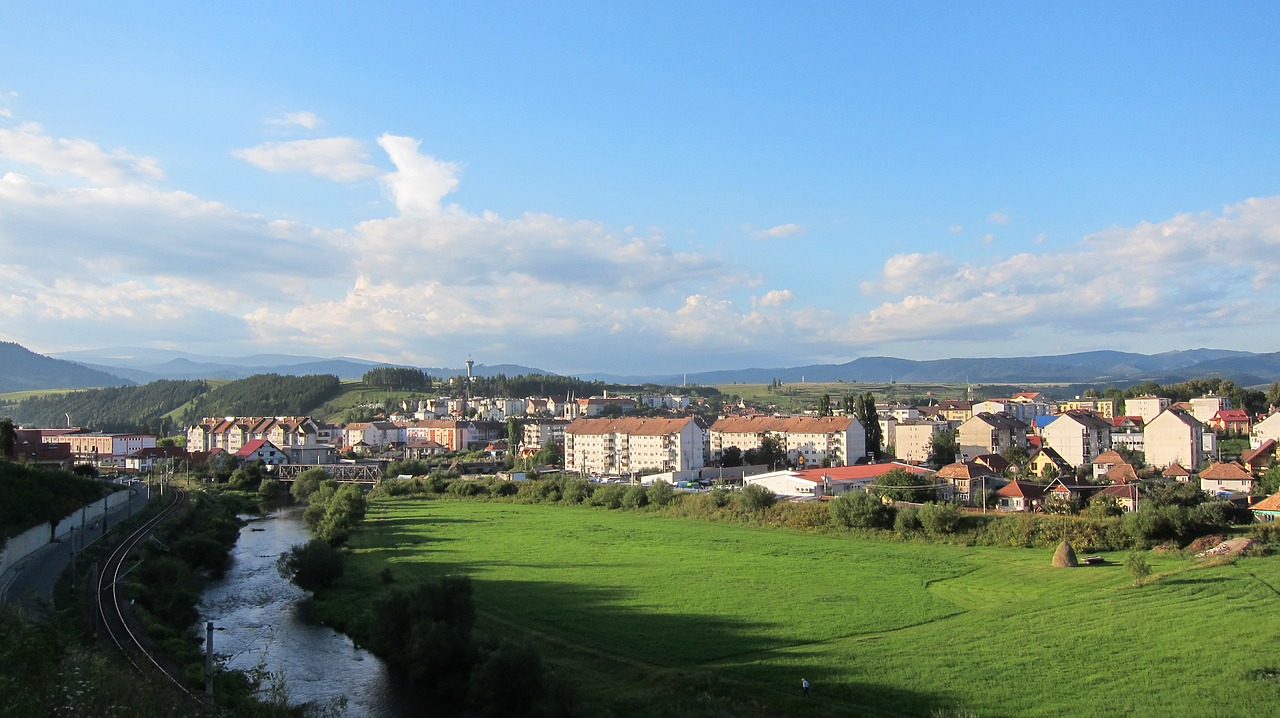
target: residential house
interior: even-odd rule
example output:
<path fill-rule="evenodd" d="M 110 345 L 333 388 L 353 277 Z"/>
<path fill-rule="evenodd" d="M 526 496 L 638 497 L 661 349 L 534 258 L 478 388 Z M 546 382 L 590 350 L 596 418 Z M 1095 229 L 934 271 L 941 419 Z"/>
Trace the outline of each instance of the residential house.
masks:
<path fill-rule="evenodd" d="M 842 466 L 857 462 L 866 455 L 866 433 L 857 418 L 850 416 L 816 417 L 803 416 L 783 417 L 761 416 L 732 416 L 718 418 L 709 429 L 709 441 L 711 461 L 719 462 L 726 448 L 735 447 L 744 452 L 759 448 L 765 436 L 773 436 L 786 452 L 789 461 L 810 468 L 820 466 L 826 458 L 832 466 Z"/>
<path fill-rule="evenodd" d="M 1045 486 L 1022 480 L 1015 480 L 1002 487 L 997 492 L 997 509 L 1001 511 L 1028 512 L 1039 510 L 1043 505 L 1045 498 Z"/>
<path fill-rule="evenodd" d="M 233 456 L 242 463 L 252 463 L 260 461 L 270 467 L 278 465 L 289 464 L 290 460 L 287 453 L 268 440 L 264 439 L 254 439 L 243 446 Z"/>
<path fill-rule="evenodd" d="M 1149 466 L 1166 467 L 1174 463 L 1194 469 L 1199 467 L 1203 459 L 1204 426 L 1190 413 L 1174 408 L 1170 408 L 1148 422 L 1144 429 L 1145 460 Z"/>
<path fill-rule="evenodd" d="M 1208 494 L 1233 493 L 1252 494 L 1256 481 L 1255 477 L 1242 466 L 1233 462 L 1215 462 L 1200 472 L 1200 488 Z"/>
<path fill-rule="evenodd" d="M 979 413 L 974 415 L 960 425 L 956 435 L 963 461 L 981 454 L 1000 454 L 1014 446 L 1027 447 L 1026 433 L 1029 425 L 1008 414 Z"/>
<path fill-rule="evenodd" d="M 1112 448 L 1122 448 L 1139 453 L 1143 453 L 1145 449 L 1143 430 L 1147 420 L 1142 417 L 1135 415 L 1116 416 L 1112 419 L 1111 440 Z"/>
<path fill-rule="evenodd" d="M 1252 423 L 1250 416 L 1244 409 L 1223 409 L 1214 414 L 1208 425 L 1215 432 L 1220 433 L 1246 435 L 1251 433 Z"/>
<path fill-rule="evenodd" d="M 972 402 L 963 400 L 940 400 L 937 406 L 938 414 L 948 421 L 958 425 L 966 421 L 973 416 L 972 406 Z"/>
<path fill-rule="evenodd" d="M 1163 478 L 1169 479 L 1183 483 L 1190 483 L 1192 475 L 1190 471 L 1185 468 L 1178 462 L 1174 462 L 1160 471 Z"/>
<path fill-rule="evenodd" d="M 1091 500 L 1096 500 L 1109 498 L 1114 499 L 1116 503 L 1123 511 L 1128 512 L 1137 510 L 1140 500 L 1140 486 L 1135 483 L 1115 483 L 1105 487 L 1096 493 Z"/>
<path fill-rule="evenodd" d="M 1091 484 L 1079 483 L 1073 475 L 1068 477 L 1060 477 L 1051 481 L 1045 489 L 1046 503 L 1055 502 L 1068 502 L 1073 501 L 1083 505 L 1096 493 L 1103 487 Z"/>
<path fill-rule="evenodd" d="M 951 486 L 950 494 L 957 500 L 972 505 L 978 505 L 980 493 L 984 491 L 994 491 L 1004 486 L 1007 482 L 1000 474 L 984 464 L 973 461 L 951 463 L 938 469 L 936 476 L 939 482 L 945 482 Z"/>
<path fill-rule="evenodd" d="M 351 447 L 363 446 L 369 448 L 378 449 L 403 446 L 407 440 L 407 426 L 421 422 L 397 424 L 389 421 L 373 421 L 371 422 L 358 422 L 347 424 L 343 432 L 343 445 Z"/>
<path fill-rule="evenodd" d="M 1275 461 L 1277 441 L 1268 439 L 1255 449 L 1244 451 L 1241 457 L 1241 461 L 1253 476 L 1260 476 L 1268 470 Z"/>
<path fill-rule="evenodd" d="M 1113 465 L 1102 478 L 1105 481 L 1110 484 L 1136 484 L 1140 482 L 1135 468 L 1131 464 L 1125 463 Z"/>
<path fill-rule="evenodd" d="M 1043 447 L 1035 451 L 1031 456 L 1025 470 L 1030 474 L 1043 479 L 1048 471 L 1053 478 L 1061 476 L 1074 476 L 1074 468 L 1051 447 Z"/>
<path fill-rule="evenodd" d="M 1255 520 L 1261 522 L 1271 522 L 1276 520 L 1280 515 L 1280 492 L 1269 496 L 1251 507 Z"/>
<path fill-rule="evenodd" d="M 1042 429 L 1041 435 L 1047 445 L 1053 447 L 1061 457 L 1074 467 L 1085 466 L 1091 463 L 1094 458 L 1111 447 L 1110 441 L 1111 421 L 1091 411 L 1069 410 L 1063 413 L 1054 421 Z"/>
<path fill-rule="evenodd" d="M 1127 463 L 1123 457 L 1115 450 L 1108 450 L 1101 453 L 1093 459 L 1092 463 L 1094 480 L 1100 480 L 1114 466 Z"/>
<path fill-rule="evenodd" d="M 565 428 L 565 470 L 593 475 L 627 475 L 648 472 L 685 471 L 705 467 L 708 441 L 706 428 L 697 417 L 675 419 L 657 418 L 577 419 Z"/>

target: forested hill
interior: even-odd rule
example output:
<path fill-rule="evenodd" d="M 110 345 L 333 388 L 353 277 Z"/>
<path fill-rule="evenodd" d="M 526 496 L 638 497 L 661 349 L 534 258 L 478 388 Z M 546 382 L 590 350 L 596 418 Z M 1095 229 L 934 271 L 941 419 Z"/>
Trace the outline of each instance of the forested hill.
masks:
<path fill-rule="evenodd" d="M 166 435 L 183 430 L 185 426 L 205 416 L 267 416 L 306 415 L 342 391 L 339 380 L 334 375 L 290 376 L 264 374 L 213 387 L 209 382 L 197 380 L 160 380 L 143 385 L 89 390 L 29 398 L 0 409 L 0 414 L 10 414 L 21 425 L 48 427 L 72 425 L 107 431 L 141 431 Z"/>
<path fill-rule="evenodd" d="M 100 387 L 133 384 L 129 380 L 68 361 L 55 359 L 32 352 L 18 344 L 10 342 L 0 342 L 0 392 L 23 391 L 35 389 Z"/>
<path fill-rule="evenodd" d="M 163 433 L 167 427 L 160 426 L 163 416 L 209 391 L 210 385 L 203 381 L 182 381 L 162 380 L 139 386 L 123 386 L 33 397 L 21 401 L 12 407 L 13 418 L 20 424 L 29 426 L 56 427 L 71 425 L 106 431 L 142 431 Z"/>
<path fill-rule="evenodd" d="M 183 423 L 189 425 L 200 418 L 211 416 L 299 416 L 308 414 L 342 391 L 339 377 L 331 374 L 299 376 L 272 374 L 262 374 L 231 382 L 218 387 L 197 399 L 183 414 Z"/>

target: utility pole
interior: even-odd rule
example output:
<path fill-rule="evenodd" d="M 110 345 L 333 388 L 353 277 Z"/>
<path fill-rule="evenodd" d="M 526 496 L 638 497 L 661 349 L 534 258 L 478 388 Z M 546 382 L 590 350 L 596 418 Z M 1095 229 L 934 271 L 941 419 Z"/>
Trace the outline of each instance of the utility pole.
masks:
<path fill-rule="evenodd" d="M 205 681 L 205 691 L 207 695 L 213 696 L 213 662 L 214 650 L 213 646 L 214 624 L 212 621 L 207 621 L 205 626 L 206 632 L 206 655 L 205 668 L 206 672 Z"/>

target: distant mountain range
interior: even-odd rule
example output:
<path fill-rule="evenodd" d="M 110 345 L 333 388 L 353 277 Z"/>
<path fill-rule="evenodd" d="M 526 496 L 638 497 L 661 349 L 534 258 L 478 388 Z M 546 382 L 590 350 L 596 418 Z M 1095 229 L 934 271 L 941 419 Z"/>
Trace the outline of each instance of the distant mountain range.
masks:
<path fill-rule="evenodd" d="M 160 379 L 241 379 L 252 375 L 273 373 L 290 375 L 333 374 L 344 380 L 359 379 L 373 367 L 404 366 L 348 357 L 330 358 L 275 354 L 258 354 L 240 357 L 207 356 L 178 351 L 130 347 L 118 347 L 106 349 L 73 351 L 54 354 L 56 358 L 71 361 L 141 384 Z M 476 364 L 472 372 L 479 376 L 530 374 L 534 373 L 551 374 L 543 370 L 510 364 L 490 365 Z M 447 378 L 466 373 L 465 367 L 417 367 L 433 376 Z"/>
<path fill-rule="evenodd" d="M 86 388 L 124 385 L 135 383 L 113 374 L 70 362 L 55 359 L 35 353 L 16 343 L 0 342 L 0 392 L 8 392 L 60 388 Z"/>
<path fill-rule="evenodd" d="M 1168 384 L 1195 378 L 1223 377 L 1246 387 L 1280 381 L 1280 352 L 1263 354 L 1217 349 L 1195 349 L 1149 355 L 1112 351 L 1099 351 L 1049 356 L 1006 358 L 965 358 L 919 361 L 887 357 L 864 357 L 846 363 L 774 368 L 755 368 L 672 375 L 634 375 L 584 374 L 577 378 L 611 383 L 679 385 L 685 383 L 705 385 L 782 382 L 951 383 L 997 384 L 1084 383 L 1121 385 L 1147 381 Z M 347 357 L 331 358 L 268 354 L 234 357 L 206 356 L 177 351 L 125 347 L 59 353 L 56 359 L 35 354 L 14 343 L 0 343 L 0 391 L 107 386 L 149 382 L 161 379 L 238 379 L 257 374 L 333 374 L 345 379 L 358 379 L 372 367 L 393 365 Z M 553 374 L 544 370 L 512 364 L 474 366 L 476 375 Z M 465 368 L 419 367 L 433 376 L 450 377 L 465 373 Z"/>

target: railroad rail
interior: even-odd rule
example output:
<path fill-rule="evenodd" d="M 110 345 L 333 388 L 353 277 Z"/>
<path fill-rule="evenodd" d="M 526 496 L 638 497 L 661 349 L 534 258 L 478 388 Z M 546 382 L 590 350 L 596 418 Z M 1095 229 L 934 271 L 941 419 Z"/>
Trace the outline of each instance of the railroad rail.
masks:
<path fill-rule="evenodd" d="M 153 667 L 158 670 L 194 700 L 200 700 L 181 681 L 160 664 L 126 620 L 120 584 L 129 570 L 125 564 L 131 552 L 149 536 L 151 531 L 177 511 L 187 499 L 187 492 L 172 486 L 173 502 L 123 540 L 108 557 L 98 579 L 98 584 L 94 600 L 102 628 L 120 652 L 140 672 L 147 672 Z"/>

